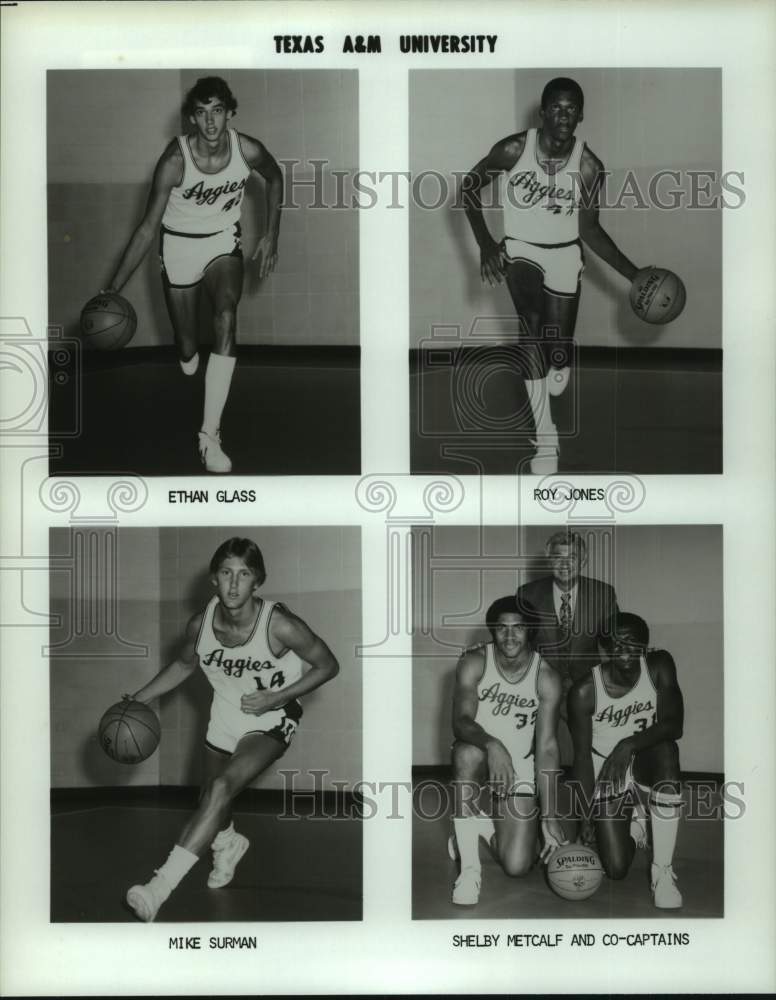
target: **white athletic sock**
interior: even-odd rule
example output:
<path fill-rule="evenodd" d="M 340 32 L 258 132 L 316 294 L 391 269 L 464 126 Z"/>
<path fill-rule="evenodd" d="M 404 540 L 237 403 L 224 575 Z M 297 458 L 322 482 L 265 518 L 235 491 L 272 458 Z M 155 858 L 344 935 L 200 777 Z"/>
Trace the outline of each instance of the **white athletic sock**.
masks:
<path fill-rule="evenodd" d="M 671 866 L 676 842 L 683 801 L 681 793 L 654 791 L 650 795 L 649 808 L 652 830 L 653 852 L 653 864 L 662 867 Z"/>
<path fill-rule="evenodd" d="M 218 833 L 214 839 L 211 846 L 213 850 L 218 850 L 228 844 L 235 835 L 236 832 L 232 821 L 229 826 Z"/>
<path fill-rule="evenodd" d="M 477 869 L 481 868 L 479 856 L 479 837 L 485 835 L 491 835 L 487 832 L 493 828 L 492 820 L 486 816 L 479 815 L 453 818 L 453 823 L 460 860 L 460 866 L 462 870 L 467 867 Z"/>
<path fill-rule="evenodd" d="M 157 874 L 163 877 L 169 885 L 174 890 L 183 878 L 198 861 L 198 856 L 179 845 L 175 845 L 164 864 L 157 870 Z"/>
<path fill-rule="evenodd" d="M 219 430 L 222 413 L 228 396 L 236 360 L 234 357 L 229 357 L 211 353 L 207 365 L 205 377 L 205 394 L 203 424 L 201 429 L 211 436 L 215 437 Z"/>
<path fill-rule="evenodd" d="M 537 440 L 541 443 L 541 436 L 550 435 L 555 432 L 555 426 L 552 420 L 549 391 L 546 378 L 525 380 L 525 385 L 536 429 Z"/>

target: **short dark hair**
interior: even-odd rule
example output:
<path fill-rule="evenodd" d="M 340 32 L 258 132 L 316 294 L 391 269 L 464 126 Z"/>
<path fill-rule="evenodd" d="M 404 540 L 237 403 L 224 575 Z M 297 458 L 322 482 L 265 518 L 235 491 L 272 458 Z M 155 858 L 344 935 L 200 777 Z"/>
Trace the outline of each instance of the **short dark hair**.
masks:
<path fill-rule="evenodd" d="M 568 92 L 574 95 L 581 110 L 584 105 L 584 95 L 581 86 L 573 79 L 566 77 L 559 77 L 551 80 L 547 83 L 542 92 L 541 99 L 541 107 L 545 108 L 549 102 L 551 96 L 560 92 Z"/>
<path fill-rule="evenodd" d="M 576 553 L 580 559 L 584 559 L 587 554 L 587 547 L 584 537 L 579 533 L 570 529 L 555 531 L 547 540 L 545 544 L 545 553 L 549 556 L 553 547 L 560 545 L 571 547 Z"/>
<path fill-rule="evenodd" d="M 507 595 L 497 599 L 491 604 L 486 613 L 486 624 L 492 636 L 502 614 L 518 614 L 527 628 L 528 641 L 533 647 L 539 628 L 539 618 L 537 610 L 533 604 L 524 598 L 513 595 Z"/>
<path fill-rule="evenodd" d="M 266 581 L 266 571 L 263 556 L 256 543 L 248 538 L 233 537 L 228 539 L 220 545 L 211 558 L 209 567 L 211 575 L 215 575 L 223 562 L 228 558 L 233 556 L 242 559 L 248 568 L 255 573 L 257 586 L 261 586 Z"/>
<path fill-rule="evenodd" d="M 648 646 L 650 637 L 649 628 L 644 619 L 634 613 L 622 612 L 616 612 L 607 619 L 602 628 L 600 636 L 601 643 L 607 651 L 612 648 L 615 634 L 621 631 L 626 631 L 630 633 L 638 644 L 644 647 Z"/>
<path fill-rule="evenodd" d="M 238 104 L 228 84 L 221 78 L 214 75 L 209 77 L 199 78 L 196 83 L 186 94 L 182 108 L 184 116 L 188 117 L 194 114 L 196 102 L 205 104 L 214 98 L 223 102 L 228 111 L 235 112 Z"/>

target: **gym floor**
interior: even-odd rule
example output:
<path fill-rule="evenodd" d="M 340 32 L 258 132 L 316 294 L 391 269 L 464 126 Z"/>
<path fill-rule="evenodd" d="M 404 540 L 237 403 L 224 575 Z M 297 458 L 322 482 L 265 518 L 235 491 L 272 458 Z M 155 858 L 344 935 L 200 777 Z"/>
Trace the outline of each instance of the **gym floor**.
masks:
<path fill-rule="evenodd" d="M 234 814 L 235 827 L 252 842 L 230 885 L 218 890 L 207 889 L 206 881 L 210 866 L 210 852 L 199 861 L 161 908 L 155 922 L 296 921 L 360 920 L 362 916 L 362 827 L 359 819 L 336 817 L 336 808 L 327 807 L 328 818 L 278 819 L 283 807 L 277 796 L 245 793 L 251 799 L 240 808 L 240 799 Z M 138 922 L 124 900 L 128 887 L 147 881 L 166 858 L 197 797 L 188 790 L 151 789 L 116 795 L 108 788 L 100 805 L 98 789 L 86 796 L 64 791 L 52 793 L 51 840 L 51 922 Z"/>
<path fill-rule="evenodd" d="M 683 898 L 681 910 L 661 910 L 654 907 L 649 887 L 650 857 L 646 850 L 638 850 L 626 879 L 614 881 L 605 878 L 596 893 L 586 900 L 568 901 L 556 896 L 548 886 L 543 864 L 537 862 L 528 874 L 520 879 L 507 876 L 492 856 L 487 845 L 481 839 L 482 885 L 479 903 L 474 906 L 455 905 L 451 901 L 452 888 L 460 867 L 447 856 L 447 840 L 453 828 L 449 815 L 425 820 L 416 811 L 413 823 L 413 919 L 561 919 L 582 918 L 586 920 L 612 918 L 664 919 L 714 917 L 723 917 L 724 875 L 723 825 L 721 818 L 684 818 L 680 826 L 673 866 Z M 708 803 L 709 810 L 716 811 L 720 806 L 719 792 Z M 439 802 L 438 794 L 429 793 L 431 808 L 435 810 Z M 565 824 L 567 836 L 574 837 L 574 824 Z M 684 784 L 685 807 L 690 799 L 690 788 Z"/>
<path fill-rule="evenodd" d="M 115 352 L 79 352 L 77 348 L 59 352 L 52 347 L 49 360 L 50 382 L 49 426 L 52 444 L 50 475 L 87 474 L 204 475 L 197 448 L 197 432 L 201 425 L 207 351 L 202 351 L 199 371 L 189 379 L 181 373 L 174 348 L 133 348 Z M 233 475 L 359 474 L 360 470 L 360 372 L 358 349 L 256 348 L 238 348 L 238 360 L 221 429 L 222 443 L 233 464 Z"/>
<path fill-rule="evenodd" d="M 722 352 L 654 349 L 580 349 L 576 369 L 564 394 L 552 401 L 552 414 L 560 435 L 559 473 L 714 474 L 722 473 Z M 534 450 L 529 440 L 535 434 L 523 382 L 497 353 L 492 367 L 484 367 L 482 352 L 474 362 L 464 349 L 411 354 L 411 472 L 419 474 L 512 474 L 526 468 Z M 468 365 L 480 364 L 479 372 L 466 371 Z"/>

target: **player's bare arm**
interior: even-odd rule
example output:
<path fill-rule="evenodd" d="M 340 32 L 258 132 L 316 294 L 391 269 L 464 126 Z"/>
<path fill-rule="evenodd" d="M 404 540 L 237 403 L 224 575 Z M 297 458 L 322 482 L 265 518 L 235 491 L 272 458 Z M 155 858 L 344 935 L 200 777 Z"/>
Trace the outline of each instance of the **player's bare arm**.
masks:
<path fill-rule="evenodd" d="M 511 756 L 501 741 L 488 734 L 476 720 L 479 702 L 478 693 L 478 685 L 484 675 L 485 667 L 485 649 L 469 650 L 461 657 L 457 666 L 453 706 L 453 731 L 457 740 L 477 746 L 487 754 L 489 780 L 496 788 L 507 789 L 514 783 L 514 771 Z"/>
<path fill-rule="evenodd" d="M 144 257 L 155 240 L 172 188 L 181 183 L 184 169 L 183 157 L 177 140 L 171 140 L 156 165 L 143 218 L 135 230 L 125 249 L 117 269 L 108 285 L 106 290 L 120 292 Z"/>
<path fill-rule="evenodd" d="M 547 861 L 552 851 L 566 840 L 558 817 L 557 790 L 560 773 L 560 754 L 557 739 L 557 731 L 562 693 L 562 683 L 559 673 L 543 660 L 540 665 L 537 683 L 538 705 L 535 732 L 535 762 L 544 840 L 541 857 Z"/>
<path fill-rule="evenodd" d="M 592 757 L 592 721 L 595 699 L 594 682 L 589 673 L 585 678 L 578 681 L 571 687 L 568 697 L 568 712 L 570 733 L 572 738 L 574 758 L 573 773 L 575 781 L 582 792 L 586 802 L 591 803 L 595 784 L 595 775 Z M 579 838 L 585 843 L 591 843 L 594 839 L 592 821 L 587 817 L 583 817 Z"/>
<path fill-rule="evenodd" d="M 204 614 L 200 612 L 191 618 L 186 628 L 182 645 L 177 657 L 157 674 L 152 680 L 132 696 L 135 700 L 148 703 L 177 687 L 190 677 L 198 666 L 198 657 L 196 653 L 196 643 Z"/>
<path fill-rule="evenodd" d="M 589 149 L 585 148 L 580 164 L 584 204 L 580 206 L 579 217 L 579 231 L 581 239 L 592 251 L 629 281 L 633 281 L 638 269 L 620 250 L 599 222 L 600 198 L 603 189 L 605 177 L 604 165 Z"/>
<path fill-rule="evenodd" d="M 242 696 L 241 707 L 243 712 L 255 715 L 281 708 L 294 699 L 307 694 L 334 678 L 339 673 L 339 664 L 333 653 L 322 639 L 312 631 L 304 621 L 286 609 L 276 605 L 271 618 L 269 628 L 270 647 L 278 656 L 287 650 L 294 652 L 309 668 L 299 680 L 277 691 L 269 690 L 258 691 Z"/>
<path fill-rule="evenodd" d="M 684 712 L 683 699 L 677 680 L 675 662 L 666 650 L 657 650 L 647 655 L 646 661 L 657 695 L 656 715 L 654 724 L 620 741 L 602 767 L 599 778 L 603 782 L 611 782 L 617 787 L 624 779 L 629 764 L 634 754 L 663 742 L 679 740 L 682 736 Z"/>
<path fill-rule="evenodd" d="M 267 231 L 259 241 L 251 259 L 259 261 L 259 276 L 261 280 L 274 270 L 277 260 L 281 210 L 283 195 L 283 175 L 277 162 L 261 141 L 238 132 L 241 149 L 248 165 L 263 178 L 265 185 Z"/>
<path fill-rule="evenodd" d="M 464 176 L 462 186 L 462 198 L 467 218 L 480 249 L 481 261 L 481 278 L 492 285 L 500 283 L 503 279 L 503 262 L 500 244 L 493 239 L 484 218 L 480 192 L 486 187 L 499 175 L 512 169 L 522 153 L 525 143 L 525 131 L 504 139 L 495 144 L 487 155 L 482 159 Z"/>

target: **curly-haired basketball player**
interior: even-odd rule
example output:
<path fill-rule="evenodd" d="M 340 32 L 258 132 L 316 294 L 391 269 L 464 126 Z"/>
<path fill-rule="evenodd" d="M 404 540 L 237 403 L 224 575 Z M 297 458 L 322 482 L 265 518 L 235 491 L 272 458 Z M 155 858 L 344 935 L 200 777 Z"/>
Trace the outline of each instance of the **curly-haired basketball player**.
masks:
<path fill-rule="evenodd" d="M 607 657 L 574 684 L 569 693 L 569 723 L 574 745 L 574 774 L 588 802 L 593 801 L 593 819 L 584 818 L 580 835 L 586 843 L 595 839 L 605 872 L 611 879 L 622 879 L 629 870 L 637 846 L 647 846 L 647 832 L 641 816 L 639 789 L 648 794 L 652 844 L 651 884 L 655 907 L 676 909 L 683 904 L 672 866 L 682 804 L 678 745 L 683 729 L 684 707 L 673 658 L 665 649 L 648 649 L 649 629 L 645 621 L 635 614 L 621 612 L 613 615 L 600 641 Z"/>
<path fill-rule="evenodd" d="M 493 285 L 505 280 L 523 331 L 533 342 L 522 351 L 524 378 L 536 430 L 536 451 L 531 463 L 532 474 L 551 474 L 558 471 L 558 435 L 551 413 L 550 396 L 561 395 L 568 382 L 583 265 L 582 242 L 631 282 L 638 270 L 603 229 L 599 221 L 599 200 L 604 178 L 604 165 L 574 132 L 583 118 L 584 97 L 580 85 L 572 79 L 561 77 L 549 81 L 541 95 L 540 125 L 499 140 L 464 178 L 462 196 L 466 214 L 480 250 L 482 279 Z M 493 238 L 484 219 L 480 191 L 496 179 L 500 179 L 505 237 L 501 243 Z"/>
<path fill-rule="evenodd" d="M 265 179 L 267 232 L 259 241 L 252 258 L 258 261 L 260 279 L 266 277 L 276 266 L 283 182 L 277 162 L 261 142 L 228 126 L 238 105 L 227 83 L 219 77 L 200 78 L 184 99 L 183 111 L 194 131 L 172 139 L 157 163 L 145 211 L 106 290 L 119 292 L 147 253 L 161 227 L 160 252 L 164 293 L 184 374 L 193 376 L 199 364 L 197 325 L 199 301 L 204 285 L 212 307 L 214 346 L 206 367 L 204 411 L 199 437 L 199 453 L 207 472 L 230 473 L 231 461 L 221 448 L 220 423 L 229 392 L 235 364 L 236 314 L 244 280 L 240 224 L 241 203 L 251 171 Z"/>
<path fill-rule="evenodd" d="M 170 854 L 149 882 L 131 887 L 126 901 L 141 921 L 153 921 L 160 907 L 206 849 L 212 846 L 213 864 L 207 885 L 216 889 L 230 883 L 236 866 L 250 845 L 246 837 L 236 832 L 231 820 L 231 804 L 235 797 L 286 752 L 303 714 L 298 699 L 335 677 L 340 666 L 325 642 L 285 606 L 262 598 L 258 593 L 266 577 L 263 556 L 254 541 L 233 537 L 218 547 L 209 564 L 215 593 L 205 609 L 190 619 L 178 657 L 132 697 L 147 703 L 179 686 L 200 666 L 212 686 L 213 697 L 205 743 L 205 778 L 198 808 L 182 830 Z"/>
<path fill-rule="evenodd" d="M 562 689 L 559 675 L 534 648 L 538 617 L 526 600 L 518 610 L 514 595 L 496 599 L 485 614 L 493 642 L 465 651 L 458 664 L 453 709 L 453 781 L 457 799 L 453 818 L 454 836 L 447 845 L 451 855 L 460 857 L 460 872 L 452 891 L 452 903 L 469 906 L 478 902 L 481 883 L 479 838 L 489 841 L 493 852 L 506 874 L 517 877 L 528 873 L 535 859 L 541 807 L 542 857 L 546 859 L 553 848 L 567 841 L 557 816 L 556 796 L 560 767 L 556 733 Z M 480 791 L 488 784 L 497 795 L 501 807 L 494 818 L 480 810 Z"/>

